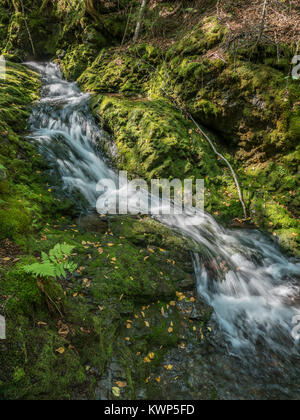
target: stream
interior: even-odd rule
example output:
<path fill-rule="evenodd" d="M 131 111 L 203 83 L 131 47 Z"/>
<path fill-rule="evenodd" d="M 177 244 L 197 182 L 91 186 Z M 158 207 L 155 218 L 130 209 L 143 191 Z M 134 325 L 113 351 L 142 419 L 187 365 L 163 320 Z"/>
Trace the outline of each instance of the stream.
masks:
<path fill-rule="evenodd" d="M 213 321 L 217 330 L 214 344 L 216 351 L 214 356 L 207 359 L 206 379 L 214 384 L 218 394 L 222 399 L 267 398 L 300 398 L 300 343 L 292 337 L 295 316 L 300 320 L 300 261 L 283 255 L 277 244 L 267 235 L 257 230 L 243 229 L 224 229 L 208 213 L 193 215 L 193 223 L 186 223 L 191 216 L 187 210 L 184 214 L 166 216 L 154 215 L 156 219 L 195 242 L 195 251 L 193 259 L 198 292 L 214 310 Z M 57 66 L 51 63 L 26 63 L 33 69 L 41 74 L 43 85 L 41 101 L 34 107 L 29 121 L 30 139 L 37 144 L 40 152 L 48 161 L 51 172 L 61 180 L 64 189 L 69 196 L 83 195 L 83 211 L 95 210 L 99 194 L 96 189 L 99 180 L 108 178 L 117 183 L 118 176 L 98 147 L 107 135 L 96 123 L 89 109 L 90 95 L 80 91 L 76 84 L 64 81 Z M 142 199 L 149 200 L 149 195 L 145 192 Z M 118 190 L 120 198 L 126 192 Z M 187 358 L 196 354 L 194 349 Z"/>

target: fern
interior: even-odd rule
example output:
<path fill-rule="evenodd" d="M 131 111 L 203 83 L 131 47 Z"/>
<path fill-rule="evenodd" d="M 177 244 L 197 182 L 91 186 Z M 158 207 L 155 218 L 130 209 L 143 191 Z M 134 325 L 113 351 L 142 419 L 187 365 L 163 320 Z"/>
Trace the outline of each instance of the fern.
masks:
<path fill-rule="evenodd" d="M 71 254 L 75 246 L 64 244 L 57 244 L 54 248 L 49 251 L 49 255 L 42 251 L 42 262 L 29 265 L 24 267 L 24 271 L 35 275 L 39 277 L 67 278 L 67 272 L 72 273 L 76 270 L 77 266 L 74 262 L 67 261 Z"/>

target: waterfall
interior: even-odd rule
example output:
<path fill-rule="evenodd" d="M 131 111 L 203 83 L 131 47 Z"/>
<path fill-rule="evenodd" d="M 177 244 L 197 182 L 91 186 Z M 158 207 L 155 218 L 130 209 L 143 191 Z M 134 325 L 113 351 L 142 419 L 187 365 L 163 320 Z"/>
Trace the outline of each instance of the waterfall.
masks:
<path fill-rule="evenodd" d="M 284 377 L 288 375 L 287 383 L 295 383 L 299 377 L 300 363 L 299 343 L 292 337 L 293 321 L 300 313 L 300 263 L 298 259 L 288 258 L 282 254 L 277 244 L 268 236 L 257 230 L 236 229 L 232 230 L 223 228 L 207 213 L 193 215 L 194 223 L 185 223 L 190 214 L 187 210 L 184 214 L 164 216 L 154 215 L 156 219 L 195 242 L 195 249 L 203 249 L 201 253 L 195 251 L 193 259 L 197 281 L 198 292 L 214 309 L 214 319 L 222 337 L 221 344 L 228 354 L 243 361 L 251 373 L 264 369 L 265 375 L 272 375 L 276 378 L 279 369 Z M 90 95 L 80 92 L 76 84 L 64 81 L 57 66 L 51 63 L 42 64 L 28 63 L 29 66 L 40 73 L 43 81 L 42 98 L 34 108 L 29 122 L 31 139 L 37 144 L 40 152 L 47 159 L 52 172 L 57 174 L 63 185 L 64 190 L 71 195 L 78 190 L 83 195 L 89 209 L 95 209 L 98 194 L 96 190 L 97 183 L 102 179 L 110 179 L 117 183 L 117 173 L 109 164 L 99 147 L 107 134 L 97 126 L 89 110 Z M 149 194 L 145 192 L 143 200 L 149 200 Z"/>

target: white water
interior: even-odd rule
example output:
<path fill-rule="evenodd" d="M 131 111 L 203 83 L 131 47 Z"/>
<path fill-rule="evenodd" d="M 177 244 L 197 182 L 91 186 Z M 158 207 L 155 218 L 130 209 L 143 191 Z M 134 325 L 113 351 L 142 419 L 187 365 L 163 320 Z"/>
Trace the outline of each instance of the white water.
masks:
<path fill-rule="evenodd" d="M 222 334 L 222 345 L 227 348 L 227 352 L 245 360 L 253 370 L 260 367 L 260 363 L 267 364 L 271 354 L 279 358 L 281 363 L 285 363 L 298 371 L 299 367 L 299 345 L 292 337 L 293 317 L 300 314 L 300 261 L 285 257 L 275 243 L 261 232 L 253 230 L 227 230 L 217 224 L 213 217 L 207 214 L 193 216 L 194 224 L 185 223 L 189 216 L 185 215 L 154 216 L 163 223 L 180 232 L 195 242 L 195 249 L 202 249 L 201 253 L 194 253 L 194 264 L 199 292 L 214 309 L 214 316 Z M 98 195 L 95 188 L 99 180 L 108 178 L 117 183 L 117 174 L 110 166 L 98 148 L 106 134 L 97 127 L 89 111 L 89 95 L 80 92 L 76 85 L 63 80 L 57 67 L 52 64 L 43 64 L 29 63 L 31 67 L 41 73 L 44 85 L 41 100 L 32 113 L 30 121 L 31 133 L 30 137 L 36 141 L 42 154 L 46 157 L 53 171 L 58 173 L 63 183 L 64 189 L 70 193 L 75 190 L 79 190 L 91 208 L 95 208 Z M 145 192 L 144 200 L 149 200 L 149 195 Z"/>

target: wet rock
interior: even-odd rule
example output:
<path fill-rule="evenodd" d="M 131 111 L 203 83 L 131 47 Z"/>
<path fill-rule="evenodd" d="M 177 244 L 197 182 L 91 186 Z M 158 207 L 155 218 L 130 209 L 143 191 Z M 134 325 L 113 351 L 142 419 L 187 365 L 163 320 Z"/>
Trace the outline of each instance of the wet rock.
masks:
<path fill-rule="evenodd" d="M 191 291 L 195 288 L 195 284 L 196 282 L 194 276 L 188 276 L 183 280 L 178 283 L 178 285 L 179 289 L 183 291 Z"/>
<path fill-rule="evenodd" d="M 81 217 L 77 220 L 77 224 L 82 227 L 87 231 L 100 233 L 104 233 L 108 230 L 108 225 L 106 220 L 102 220 L 100 216 L 97 214 L 92 214 L 82 217 Z"/>
<path fill-rule="evenodd" d="M 193 304 L 192 310 L 189 316 L 189 319 L 194 320 L 198 320 L 198 321 L 202 320 L 206 321 L 211 314 L 212 314 L 213 310 L 212 308 L 203 301 L 201 300 L 200 300 Z"/>

